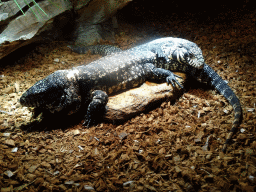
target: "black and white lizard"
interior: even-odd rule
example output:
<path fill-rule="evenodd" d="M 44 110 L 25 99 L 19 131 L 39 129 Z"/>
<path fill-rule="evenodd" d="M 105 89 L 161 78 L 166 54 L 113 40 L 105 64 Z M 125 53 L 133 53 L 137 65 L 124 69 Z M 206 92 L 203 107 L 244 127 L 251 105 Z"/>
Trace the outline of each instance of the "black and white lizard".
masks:
<path fill-rule="evenodd" d="M 139 46 L 123 51 L 119 50 L 119 48 L 102 46 L 90 47 L 93 53 L 99 53 L 108 55 L 86 65 L 83 65 L 66 70 L 59 70 L 53 73 L 36 83 L 24 93 L 20 99 L 21 104 L 28 107 L 34 107 L 35 117 L 41 113 L 46 114 L 63 113 L 68 115 L 84 109 L 86 110 L 86 119 L 84 124 L 88 126 L 94 124 L 97 119 L 104 114 L 105 108 L 108 101 L 108 95 L 116 93 L 118 91 L 135 87 L 140 85 L 147 80 L 160 80 L 165 81 L 175 87 L 175 83 L 182 87 L 175 78 L 181 78 L 170 71 L 179 71 L 184 72 L 200 81 L 208 82 L 226 98 L 232 106 L 234 110 L 234 120 L 232 128 L 223 147 L 223 151 L 225 151 L 228 143 L 241 122 L 242 118 L 242 111 L 240 102 L 234 93 L 224 80 L 210 67 L 205 62 L 200 48 L 194 43 L 184 39 L 178 38 L 167 37 L 154 40 Z M 73 49 L 77 52 L 86 52 L 89 48 L 79 49 Z M 109 50 L 116 52 L 111 54 Z"/>

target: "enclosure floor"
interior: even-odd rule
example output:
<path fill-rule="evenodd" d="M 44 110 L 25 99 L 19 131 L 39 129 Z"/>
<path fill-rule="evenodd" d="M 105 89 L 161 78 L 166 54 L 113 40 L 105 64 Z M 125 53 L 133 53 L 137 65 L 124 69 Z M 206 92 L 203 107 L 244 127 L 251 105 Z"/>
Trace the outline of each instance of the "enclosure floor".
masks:
<path fill-rule="evenodd" d="M 53 121 L 43 126 L 30 119 L 32 113 L 26 108 L 19 105 L 18 98 L 33 84 L 56 70 L 65 69 L 89 63 L 101 57 L 89 54 L 81 55 L 71 52 L 64 41 L 38 45 L 18 59 L 6 58 L 0 68 L 0 109 L 9 113 L 0 113 L 0 185 L 1 191 L 23 190 L 28 191 L 83 191 L 91 187 L 96 191 L 255 191 L 256 181 L 256 142 L 255 133 L 256 117 L 255 113 L 256 93 L 256 69 L 255 60 L 256 56 L 255 13 L 250 13 L 236 19 L 228 24 L 223 21 L 211 24 L 198 23 L 192 18 L 172 18 L 148 23 L 139 27 L 128 23 L 120 23 L 119 33 L 115 38 L 115 42 L 100 42 L 114 44 L 123 49 L 128 49 L 153 38 L 148 32 L 152 27 L 158 32 L 158 36 L 167 36 L 182 37 L 197 43 L 202 50 L 207 64 L 211 66 L 229 85 L 237 95 L 241 102 L 243 110 L 243 121 L 224 155 L 221 150 L 226 137 L 231 128 L 234 114 L 232 108 L 222 95 L 213 90 L 202 88 L 199 83 L 192 86 L 174 103 L 166 101 L 145 114 L 141 114 L 119 125 L 104 122 L 90 128 L 82 127 L 83 118 L 79 118 L 73 123 L 65 123 Z M 208 149 L 204 150 L 205 142 L 209 140 Z"/>

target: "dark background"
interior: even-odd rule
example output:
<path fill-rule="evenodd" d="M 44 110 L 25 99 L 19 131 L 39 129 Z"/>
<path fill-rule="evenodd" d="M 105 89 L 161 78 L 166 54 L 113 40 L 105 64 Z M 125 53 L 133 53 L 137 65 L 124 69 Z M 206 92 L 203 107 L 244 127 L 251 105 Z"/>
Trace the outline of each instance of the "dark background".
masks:
<path fill-rule="evenodd" d="M 204 0 L 196 1 L 181 1 L 183 0 L 175 1 L 159 0 L 155 1 L 141 0 L 134 0 L 121 10 L 120 10 L 118 14 L 120 18 L 124 19 L 133 23 L 164 18 L 164 17 L 177 16 L 186 18 L 187 17 L 193 17 L 197 19 L 201 22 L 205 22 L 213 20 L 218 21 L 226 21 L 233 20 L 242 15 L 251 11 L 255 10 L 255 2 L 249 0 L 229 1 L 218 0 L 216 1 L 208 1 Z"/>

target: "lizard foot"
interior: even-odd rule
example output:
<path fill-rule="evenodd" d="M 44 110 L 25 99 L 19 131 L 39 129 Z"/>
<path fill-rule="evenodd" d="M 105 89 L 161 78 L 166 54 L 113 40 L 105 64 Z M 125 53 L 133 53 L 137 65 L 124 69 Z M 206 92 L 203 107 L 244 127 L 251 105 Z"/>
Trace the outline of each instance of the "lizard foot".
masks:
<path fill-rule="evenodd" d="M 175 83 L 178 84 L 179 87 L 183 89 L 184 87 L 180 84 L 176 78 L 183 78 L 179 76 L 172 73 L 171 74 L 170 73 L 168 77 L 166 77 L 166 81 L 168 85 L 171 84 L 172 84 L 173 87 L 177 87 L 175 85 Z"/>

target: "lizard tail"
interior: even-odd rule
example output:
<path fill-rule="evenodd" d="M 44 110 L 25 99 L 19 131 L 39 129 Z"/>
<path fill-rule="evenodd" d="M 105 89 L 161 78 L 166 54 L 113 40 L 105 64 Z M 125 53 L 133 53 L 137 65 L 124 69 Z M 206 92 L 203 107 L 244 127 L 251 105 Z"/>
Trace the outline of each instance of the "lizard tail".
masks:
<path fill-rule="evenodd" d="M 88 45 L 88 47 L 77 47 L 70 45 L 66 46 L 69 48 L 74 52 L 79 54 L 83 54 L 87 53 L 90 49 Z"/>
<path fill-rule="evenodd" d="M 121 49 L 115 46 L 109 45 L 93 45 L 81 47 L 77 47 L 70 45 L 66 46 L 68 47 L 73 51 L 79 54 L 84 54 L 88 52 L 89 51 L 93 54 L 99 54 L 103 56 L 109 55 L 113 53 L 119 52 L 123 51 Z"/>
<path fill-rule="evenodd" d="M 207 82 L 210 82 L 212 86 L 222 94 L 228 101 L 233 108 L 234 112 L 234 119 L 232 127 L 224 144 L 223 147 L 222 151 L 225 152 L 230 141 L 233 135 L 237 130 L 242 120 L 242 108 L 239 100 L 235 94 L 225 81 L 215 72 L 212 68 L 205 64 L 203 69 L 202 71 L 202 75 L 206 78 Z"/>

